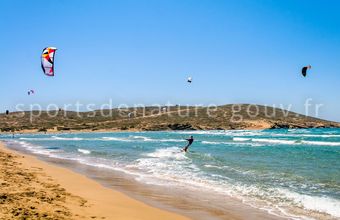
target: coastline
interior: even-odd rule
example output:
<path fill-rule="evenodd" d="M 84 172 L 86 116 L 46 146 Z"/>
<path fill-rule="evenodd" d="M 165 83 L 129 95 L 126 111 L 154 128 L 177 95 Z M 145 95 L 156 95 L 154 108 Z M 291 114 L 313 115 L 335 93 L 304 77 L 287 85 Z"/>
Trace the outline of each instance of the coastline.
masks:
<path fill-rule="evenodd" d="M 297 219 L 305 217 L 315 217 L 319 219 L 333 219 L 332 216 L 338 216 L 336 197 L 321 197 L 317 194 L 310 195 L 308 189 L 298 188 L 298 192 L 294 189 L 275 186 L 278 181 L 288 185 L 294 184 L 296 173 L 307 166 L 330 179 L 338 178 L 331 169 L 315 169 L 309 156 L 302 156 L 300 162 L 292 162 L 290 155 L 304 149 L 308 155 L 312 148 L 319 161 L 333 159 L 333 164 L 337 161 L 336 157 L 329 158 L 329 152 L 339 152 L 334 146 L 340 146 L 340 130 L 324 130 L 258 131 L 246 131 L 230 133 L 210 132 L 196 133 L 197 142 L 193 151 L 185 155 L 177 154 L 182 143 L 178 143 L 185 133 L 162 132 L 150 133 L 93 134 L 87 133 L 76 135 L 28 135 L 18 136 L 13 139 L 4 136 L 3 142 L 9 151 L 17 153 L 19 157 L 26 156 L 32 157 L 53 167 L 60 167 L 93 181 L 107 189 L 119 192 L 135 200 L 152 207 L 198 220 L 236 219 Z M 273 158 L 288 158 L 283 160 L 284 170 L 277 170 L 275 164 L 271 165 Z M 335 184 L 330 184 L 325 187 L 321 185 L 321 189 L 328 193 L 337 193 Z M 286 175 L 288 168 L 294 170 L 292 178 L 286 178 L 282 181 L 282 174 Z M 310 200 L 321 207 L 308 207 Z M 15 169 L 14 176 L 22 172 L 26 169 Z M 83 197 L 79 194 L 70 192 L 76 197 L 82 201 Z M 7 172 L 7 168 L 1 167 L 0 175 Z M 34 172 L 36 168 L 29 166 L 26 170 Z M 301 177 L 308 178 L 315 173 L 308 173 Z M 18 167 L 14 164 L 10 164 L 10 170 Z M 254 166 L 253 161 L 259 161 L 258 167 Z M 28 185 L 36 184 L 32 178 Z M 222 163 L 221 158 L 225 159 L 228 163 Z M 61 191 L 57 186 L 53 191 Z M 266 167 L 267 171 L 263 172 L 262 167 Z M 53 180 L 51 184 L 60 183 Z M 266 174 L 270 174 L 269 182 Z M 227 182 L 224 178 L 232 178 Z M 249 163 L 252 168 L 249 173 Z M 85 186 L 81 191 L 87 191 Z M 240 182 L 232 181 L 234 178 Z M 238 162 L 241 157 L 243 162 Z M 197 172 L 191 168 L 197 168 Z M 6 193 L 12 191 L 7 189 Z"/>
<path fill-rule="evenodd" d="M 52 217 L 60 219 L 115 219 L 144 219 L 148 220 L 157 219 L 175 219 L 184 220 L 189 218 L 167 211 L 156 208 L 131 198 L 123 193 L 107 188 L 92 180 L 82 175 L 61 167 L 55 166 L 29 155 L 24 154 L 9 149 L 0 141 L 0 151 L 1 157 L 6 158 L 0 161 L 0 167 L 7 170 L 1 173 L 2 177 L 0 180 L 2 185 L 0 202 L 3 204 L 0 218 L 19 218 L 24 216 L 30 218 L 39 216 L 44 218 L 48 217 Z M 3 175 L 7 175 L 11 178 L 9 178 Z"/>
<path fill-rule="evenodd" d="M 255 220 L 267 220 L 282 219 L 280 216 L 270 214 L 266 211 L 255 208 L 244 204 L 240 201 L 230 197 L 226 197 L 223 201 L 207 203 L 207 198 L 216 199 L 206 192 L 199 193 L 206 196 L 201 197 L 185 190 L 178 190 L 170 188 L 164 193 L 164 188 L 160 187 L 141 184 L 123 173 L 110 170 L 98 169 L 82 164 L 78 164 L 68 160 L 47 157 L 35 154 L 19 148 L 15 145 L 5 143 L 0 141 L 0 154 L 4 152 L 15 155 L 20 159 L 19 163 L 25 165 L 24 169 L 33 169 L 34 171 L 37 167 L 42 170 L 45 176 L 53 177 L 53 183 L 60 184 L 62 188 L 73 195 L 82 199 L 92 206 L 100 206 L 110 204 L 107 208 L 101 207 L 100 211 L 93 212 L 96 208 L 84 210 L 78 206 L 70 208 L 76 217 L 80 216 L 85 217 L 77 213 L 86 213 L 86 216 L 96 216 L 96 219 L 157 219 L 161 218 L 166 219 L 182 219 L 215 220 L 221 219 L 236 220 L 247 219 L 251 216 Z M 110 217 L 94 215 L 105 213 L 117 212 L 112 208 L 112 204 L 117 206 L 121 217 L 108 215 Z M 136 213 L 132 216 L 123 214 L 128 211 Z M 104 189 L 102 194 L 97 194 L 98 188 Z M 222 212 L 220 205 L 214 206 L 219 203 L 224 207 Z M 106 197 L 111 194 L 111 199 Z M 104 200 L 100 197 L 104 194 Z M 140 211 L 144 215 L 139 215 Z M 78 188 L 79 184 L 83 187 Z M 147 206 L 147 210 L 146 208 L 141 206 Z"/>
<path fill-rule="evenodd" d="M 122 173 L 98 169 L 86 165 L 73 163 L 72 161 L 58 159 L 37 155 L 25 150 L 22 150 L 14 145 L 3 143 L 3 147 L 0 147 L 0 153 L 4 150 L 29 160 L 24 163 L 29 164 L 28 168 L 35 164 L 33 167 L 40 167 L 50 176 L 57 180 L 58 183 L 69 192 L 90 202 L 95 201 L 96 205 L 101 207 L 101 202 L 108 204 L 118 204 L 120 213 L 122 208 L 126 212 L 137 212 L 132 217 L 121 214 L 122 218 L 113 216 L 104 219 L 135 219 L 136 215 L 139 219 L 180 219 L 215 220 L 219 219 L 238 220 L 251 218 L 255 220 L 265 219 L 269 220 L 280 219 L 284 219 L 275 214 L 271 214 L 266 211 L 245 204 L 237 199 L 230 197 L 225 198 L 219 202 L 204 191 L 199 193 L 206 196 L 201 197 L 190 192 L 182 190 L 169 189 L 164 193 L 164 188 L 145 185 L 139 183 Z M 112 209 L 110 206 L 101 211 L 92 213 L 92 209 L 86 211 L 90 214 L 99 213 L 110 213 Z M 150 208 L 146 209 L 137 204 L 130 205 L 125 197 L 136 202 Z M 104 196 L 104 201 L 97 192 L 97 187 L 105 189 Z M 107 194 L 112 194 L 111 198 L 118 198 L 117 201 L 107 199 Z M 207 203 L 209 197 L 214 201 Z M 79 211 L 77 206 L 76 212 L 84 213 L 84 211 Z M 139 213 L 140 211 L 144 213 L 141 218 Z M 80 183 L 84 187 L 78 188 Z M 91 184 L 97 185 L 94 188 Z M 93 193 L 97 195 L 93 198 Z M 119 199 L 121 195 L 124 199 Z M 115 196 L 116 192 L 120 195 Z M 184 197 L 176 195 L 185 195 Z M 79 183 L 78 179 L 82 179 Z M 83 185 L 82 181 L 86 182 Z M 86 183 L 89 181 L 93 183 Z"/>
<path fill-rule="evenodd" d="M 7 136 L 3 138 L 3 142 L 9 150 L 17 152 L 21 155 L 28 155 L 53 166 L 63 168 L 94 181 L 104 187 L 121 193 L 131 198 L 155 208 L 199 220 L 236 219 L 297 219 L 307 217 L 315 217 L 319 219 L 333 219 L 332 216 L 338 216 L 337 185 L 331 183 L 326 186 L 320 185 L 319 189 L 323 190 L 325 197 L 315 194 L 310 194 L 309 186 L 314 188 L 315 184 L 308 179 L 314 176 L 314 172 L 299 174 L 306 167 L 331 180 L 337 178 L 336 173 L 332 172 L 332 168 L 325 162 L 325 169 L 316 167 L 314 163 L 323 164 L 324 159 L 337 165 L 337 156 L 329 158 L 329 152 L 337 153 L 339 149 L 333 146 L 340 146 L 340 130 L 336 129 L 324 130 L 287 130 L 270 132 L 266 131 L 211 132 L 209 131 L 196 133 L 196 145 L 189 154 L 177 154 L 183 144 L 180 140 L 187 132 L 160 132 L 96 134 L 85 133 L 77 135 L 18 135 L 13 139 Z M 271 162 L 277 158 L 282 158 L 283 169 L 277 169 L 277 165 Z M 291 155 L 299 152 L 299 160 L 291 160 Z M 310 201 L 320 204 L 320 207 L 309 207 Z M 312 161 L 309 156 L 311 148 L 316 157 Z M 308 187 L 301 186 L 301 178 L 309 178 L 304 182 Z M 287 178 L 287 169 L 293 170 Z M 277 181 L 286 184 L 277 186 Z M 300 182 L 295 182 L 297 174 Z M 306 154 L 300 154 L 302 148 Z M 6 169 L 2 169 L 1 174 L 5 173 Z M 291 189 L 291 185 L 299 187 Z M 326 196 L 332 193 L 336 196 Z M 315 182 L 319 183 L 317 178 Z"/>

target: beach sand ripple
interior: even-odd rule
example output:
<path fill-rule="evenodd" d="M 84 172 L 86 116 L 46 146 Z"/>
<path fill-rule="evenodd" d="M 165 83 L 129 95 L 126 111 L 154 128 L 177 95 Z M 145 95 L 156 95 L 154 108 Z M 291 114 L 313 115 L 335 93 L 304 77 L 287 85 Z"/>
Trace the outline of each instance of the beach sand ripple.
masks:
<path fill-rule="evenodd" d="M 65 204 L 69 203 L 80 206 L 86 206 L 86 201 L 80 197 L 70 194 L 58 184 L 55 184 L 53 179 L 45 174 L 40 168 L 32 167 L 29 169 L 21 167 L 21 163 L 17 161 L 18 156 L 5 152 L 0 152 L 0 219 L 69 219 L 73 217 L 76 217 Z"/>

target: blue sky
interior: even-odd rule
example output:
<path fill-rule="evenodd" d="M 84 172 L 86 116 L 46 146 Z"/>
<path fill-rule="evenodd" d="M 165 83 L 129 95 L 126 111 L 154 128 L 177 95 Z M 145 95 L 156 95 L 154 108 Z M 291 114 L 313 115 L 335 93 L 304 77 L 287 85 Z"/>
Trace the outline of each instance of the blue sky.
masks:
<path fill-rule="evenodd" d="M 170 102 L 174 104 L 207 104 L 250 103 L 287 106 L 293 104 L 292 110 L 303 113 L 305 100 L 309 98 L 313 99 L 312 104 L 324 104 L 319 115 L 323 118 L 340 121 L 340 89 L 340 1 L 257 0 L 203 1 L 189 0 L 107 1 L 77 0 L 33 1 L 0 0 L 0 110 L 13 109 L 16 104 L 21 103 L 28 105 L 38 103 L 45 106 L 49 103 L 63 104 L 76 102 L 100 104 L 112 99 L 114 105 L 125 103 L 131 105 L 139 103 L 149 104 Z M 58 48 L 55 61 L 56 76 L 52 79 L 44 76 L 40 67 L 40 53 L 45 46 L 54 46 Z M 307 80 L 299 74 L 301 67 L 309 64 L 313 67 Z M 190 74 L 195 81 L 189 86 L 185 81 Z M 27 89 L 34 89 L 37 93 L 33 96 L 27 96 Z"/>

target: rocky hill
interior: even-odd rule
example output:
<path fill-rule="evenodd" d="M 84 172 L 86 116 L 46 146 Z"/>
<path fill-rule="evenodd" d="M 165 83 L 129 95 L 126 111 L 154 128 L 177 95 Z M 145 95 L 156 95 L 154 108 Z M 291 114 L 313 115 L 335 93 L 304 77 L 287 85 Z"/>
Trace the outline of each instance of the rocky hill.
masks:
<path fill-rule="evenodd" d="M 89 112 L 77 112 L 58 110 L 60 111 L 39 112 L 35 111 L 29 112 L 15 112 L 7 114 L 0 114 L 0 130 L 3 132 L 35 132 L 82 131 L 110 131 L 129 130 L 148 131 L 171 130 L 219 130 L 242 129 L 266 129 L 289 128 L 313 128 L 340 127 L 339 123 L 328 121 L 306 116 L 281 109 L 257 105 L 252 105 L 245 104 L 241 105 L 227 105 L 215 107 L 186 107 L 181 106 L 136 108 L 122 109 L 100 110 Z"/>

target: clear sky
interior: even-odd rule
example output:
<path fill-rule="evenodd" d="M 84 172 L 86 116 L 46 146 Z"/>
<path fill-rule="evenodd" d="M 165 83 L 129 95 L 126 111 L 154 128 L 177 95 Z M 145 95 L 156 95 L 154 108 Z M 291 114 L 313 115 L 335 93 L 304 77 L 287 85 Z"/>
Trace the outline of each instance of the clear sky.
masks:
<path fill-rule="evenodd" d="M 142 1 L 122 0 L 118 1 L 70 0 L 39 1 L 35 0 L 0 0 L 0 110 L 13 109 L 16 104 L 21 103 L 28 105 L 34 103 L 45 105 L 52 102 L 60 105 L 77 102 L 100 104 L 112 99 L 114 105 L 121 103 L 134 104 L 140 103 L 149 104 L 170 102 L 174 104 L 209 104 L 250 103 L 287 106 L 293 104 L 292 110 L 303 113 L 305 99 L 312 98 L 312 104 L 323 104 L 320 117 L 340 121 L 340 1 L 286 0 L 224 0 L 154 0 Z M 43 75 L 40 65 L 40 53 L 45 46 L 54 46 L 58 48 L 55 60 L 56 77 L 50 78 Z M 301 67 L 309 64 L 313 65 L 308 78 L 303 78 L 300 74 Z M 37 93 L 33 96 L 27 95 L 27 89 L 34 89 Z M 190 74 L 194 81 L 191 85 L 186 83 L 186 79 Z"/>

